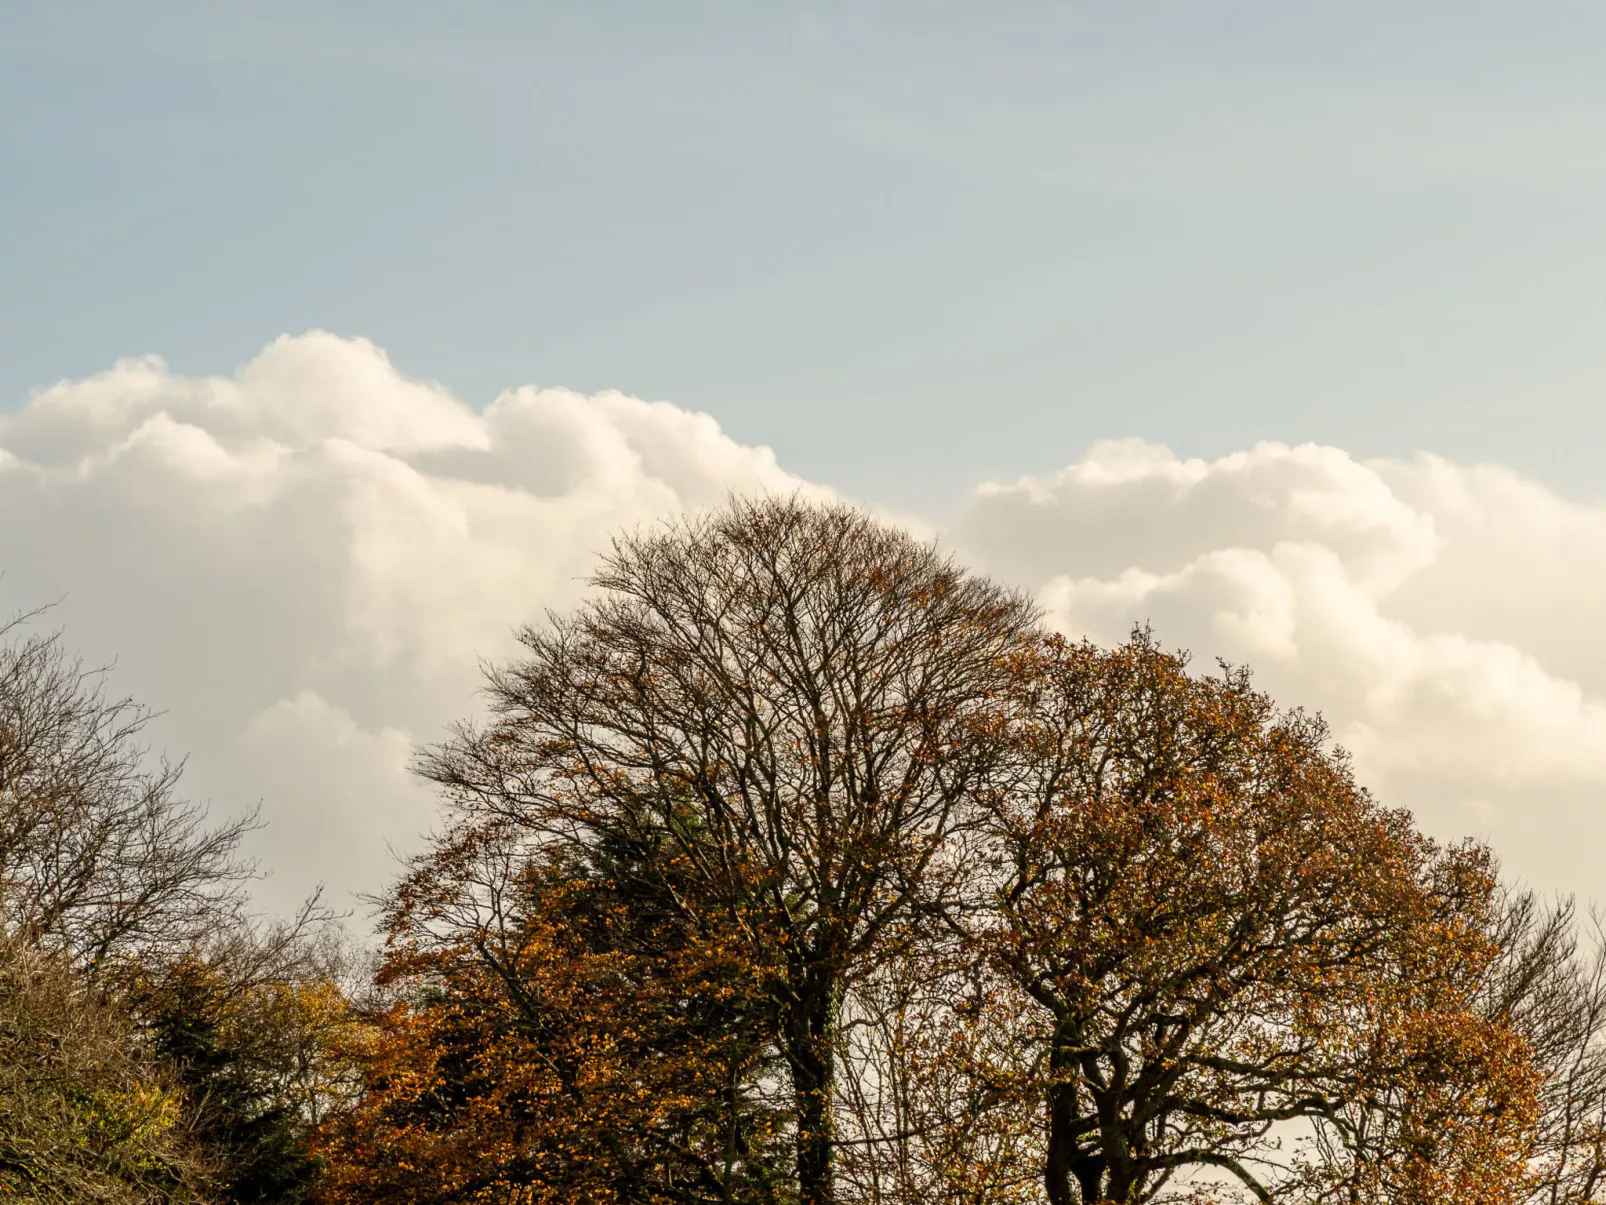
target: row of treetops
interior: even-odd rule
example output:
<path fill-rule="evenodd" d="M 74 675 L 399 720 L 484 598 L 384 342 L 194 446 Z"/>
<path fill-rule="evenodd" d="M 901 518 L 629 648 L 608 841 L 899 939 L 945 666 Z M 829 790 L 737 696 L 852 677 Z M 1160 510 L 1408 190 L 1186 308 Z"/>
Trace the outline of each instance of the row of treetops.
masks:
<path fill-rule="evenodd" d="M 0 667 L 0 886 L 7 909 L 8 981 L 35 983 L 31 1017 L 70 997 L 107 1019 L 97 1040 L 126 1052 L 102 1098 L 148 1100 L 143 1122 L 57 1121 L 101 1136 L 34 1156 L 0 1085 L 0 1188 L 48 1199 L 493 1203 L 1092 1203 L 1165 1200 L 1427 1204 L 1606 1200 L 1606 962 L 1582 945 L 1571 909 L 1502 888 L 1487 848 L 1435 843 L 1360 787 L 1318 716 L 1276 707 L 1239 667 L 1198 674 L 1143 629 L 1112 650 L 1048 633 L 1031 602 L 857 510 L 790 499 L 755 500 L 617 539 L 581 608 L 520 631 L 521 655 L 488 671 L 489 715 L 419 754 L 417 771 L 440 788 L 443 824 L 381 902 L 383 948 L 361 965 L 334 955 L 315 909 L 278 928 L 248 920 L 235 851 L 245 826 L 209 828 L 130 744 L 144 713 L 111 701 L 47 639 L 13 640 Z M 51 1178 L 100 1185 L 101 1197 L 41 1194 Z M 71 849 L 85 875 L 40 851 Z"/>

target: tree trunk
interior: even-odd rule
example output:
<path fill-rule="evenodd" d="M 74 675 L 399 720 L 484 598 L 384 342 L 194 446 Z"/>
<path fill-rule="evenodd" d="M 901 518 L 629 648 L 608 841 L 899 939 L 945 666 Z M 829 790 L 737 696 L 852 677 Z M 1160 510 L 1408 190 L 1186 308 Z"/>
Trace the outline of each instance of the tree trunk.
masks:
<path fill-rule="evenodd" d="M 1073 1158 L 1076 1153 L 1076 1144 L 1072 1124 L 1074 1116 L 1074 1086 L 1061 1085 L 1048 1088 L 1046 1104 L 1048 1115 L 1048 1144 L 1045 1160 L 1045 1187 L 1050 1205 L 1078 1205 L 1085 1195 L 1073 1191 Z"/>
<path fill-rule="evenodd" d="M 832 1107 L 834 1072 L 836 1005 L 835 985 L 809 992 L 791 1014 L 787 1027 L 787 1060 L 793 1084 L 797 1127 L 797 1171 L 800 1205 L 834 1205 L 835 1128 Z"/>

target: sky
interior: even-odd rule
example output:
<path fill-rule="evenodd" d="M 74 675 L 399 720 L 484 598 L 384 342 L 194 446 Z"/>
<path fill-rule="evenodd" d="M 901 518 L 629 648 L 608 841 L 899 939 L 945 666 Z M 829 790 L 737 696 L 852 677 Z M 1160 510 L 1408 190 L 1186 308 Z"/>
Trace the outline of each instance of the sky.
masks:
<path fill-rule="evenodd" d="M 411 749 L 474 710 L 477 657 L 505 653 L 511 626 L 575 602 L 592 556 L 619 528 L 718 502 L 729 489 L 799 489 L 866 504 L 1036 594 L 1055 625 L 1109 641 L 1144 619 L 1169 643 L 1250 663 L 1277 698 L 1324 711 L 1371 789 L 1442 836 L 1484 835 L 1524 882 L 1606 900 L 1594 863 L 1606 831 L 1606 657 L 1594 628 L 1606 602 L 1606 344 L 1606 8 L 1590 3 L 676 4 L 12 2 L 0 7 L 0 611 L 61 599 L 53 618 L 91 659 L 117 658 L 116 683 L 162 709 L 161 743 L 190 757 L 189 789 L 223 811 L 263 805 L 264 901 L 281 908 L 321 881 L 339 901 L 379 886 L 432 822 L 434 801 L 405 771 Z"/>

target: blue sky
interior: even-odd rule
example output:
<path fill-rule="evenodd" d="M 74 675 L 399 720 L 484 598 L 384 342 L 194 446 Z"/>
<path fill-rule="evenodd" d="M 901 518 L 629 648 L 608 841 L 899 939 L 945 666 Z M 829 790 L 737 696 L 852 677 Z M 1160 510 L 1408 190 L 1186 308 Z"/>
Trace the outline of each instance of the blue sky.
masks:
<path fill-rule="evenodd" d="M 34 388 L 101 370 L 121 356 L 158 352 L 183 374 L 231 372 L 278 334 L 317 328 L 374 339 L 408 373 L 440 381 L 475 406 L 520 382 L 622 391 L 710 412 L 742 443 L 769 443 L 792 470 L 882 504 L 936 506 L 978 481 L 1053 470 L 1101 438 L 1134 435 L 1212 456 L 1264 439 L 1328 441 L 1362 457 L 1430 450 L 1460 461 L 1500 460 L 1574 497 L 1597 500 L 1606 423 L 1606 8 L 1596 3 L 675 4 L 216 3 L 9 0 L 0 18 L 0 408 L 19 408 Z"/>

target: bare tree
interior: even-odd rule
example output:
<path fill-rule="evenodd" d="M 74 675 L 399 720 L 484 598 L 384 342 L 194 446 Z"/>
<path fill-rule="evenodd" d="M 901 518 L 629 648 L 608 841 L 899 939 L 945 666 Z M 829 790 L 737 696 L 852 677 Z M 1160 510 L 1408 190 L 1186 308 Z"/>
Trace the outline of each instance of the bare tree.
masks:
<path fill-rule="evenodd" d="M 494 721 L 487 730 L 467 727 L 423 760 L 423 772 L 443 786 L 467 828 L 496 829 L 529 841 L 593 843 L 603 834 L 653 828 L 675 843 L 675 858 L 765 965 L 794 1102 L 799 1196 L 806 1205 L 834 1201 L 838 1030 L 845 995 L 930 901 L 950 894 L 962 873 L 955 834 L 1002 743 L 995 710 L 1034 610 L 1021 597 L 962 571 L 936 550 L 849 508 L 790 500 L 733 501 L 723 512 L 619 540 L 593 580 L 601 595 L 575 612 L 521 632 L 525 658 L 488 674 Z M 451 873 L 438 859 L 421 874 Z"/>
<path fill-rule="evenodd" d="M 139 738 L 153 715 L 132 700 L 108 694 L 105 671 L 89 669 L 67 651 L 59 634 L 29 631 L 30 614 L 0 625 L 0 907 L 7 929 L 59 949 L 80 970 L 98 969 L 119 954 L 182 949 L 241 915 L 253 867 L 238 856 L 241 839 L 255 824 L 252 815 L 212 826 L 202 807 L 177 795 L 182 765 L 151 757 Z"/>
<path fill-rule="evenodd" d="M 1486 1013 L 1509 1020 L 1526 1041 L 1540 1080 L 1541 1115 L 1533 1155 L 1532 1205 L 1577 1205 L 1606 1201 L 1606 931 L 1598 912 L 1580 918 L 1571 899 L 1547 908 L 1532 891 L 1511 891 L 1504 899 L 1496 934 L 1501 953 L 1481 985 L 1480 1005 Z"/>

